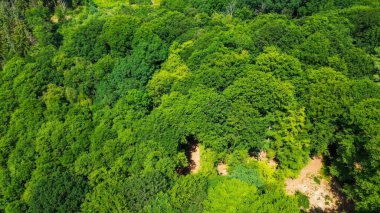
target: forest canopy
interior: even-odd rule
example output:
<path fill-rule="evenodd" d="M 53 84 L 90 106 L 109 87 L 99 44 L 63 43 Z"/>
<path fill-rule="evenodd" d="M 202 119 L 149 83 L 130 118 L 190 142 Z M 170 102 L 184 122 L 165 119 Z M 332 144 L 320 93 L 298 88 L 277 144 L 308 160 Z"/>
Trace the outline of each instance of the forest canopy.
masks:
<path fill-rule="evenodd" d="M 355 212 L 380 212 L 380 1 L 374 0 L 101 0 L 0 0 L 0 212 L 300 212 L 305 210 L 303 195 L 286 195 L 284 187 L 286 177 L 295 177 L 312 156 L 324 156 L 324 175 L 331 176 L 341 187 L 340 191 L 348 203 L 352 203 Z M 187 174 L 189 163 L 188 150 L 196 146 L 202 151 L 200 172 Z M 279 166 L 275 169 L 252 158 L 260 153 L 266 153 Z M 227 164 L 229 176 L 218 175 L 217 165 Z"/>

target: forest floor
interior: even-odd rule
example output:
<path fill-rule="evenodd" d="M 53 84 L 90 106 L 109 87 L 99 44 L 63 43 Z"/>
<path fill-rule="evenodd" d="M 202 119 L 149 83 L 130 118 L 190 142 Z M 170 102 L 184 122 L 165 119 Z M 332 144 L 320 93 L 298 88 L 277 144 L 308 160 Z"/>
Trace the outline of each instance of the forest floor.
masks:
<path fill-rule="evenodd" d="M 311 212 L 315 211 L 332 212 L 338 208 L 338 203 L 340 200 L 338 195 L 332 187 L 330 181 L 326 179 L 321 177 L 322 163 L 322 158 L 313 158 L 301 171 L 297 179 L 286 179 L 286 192 L 289 194 L 294 194 L 298 191 L 305 195 L 309 197 L 310 207 Z"/>
<path fill-rule="evenodd" d="M 200 147 L 198 145 L 194 145 L 192 148 L 191 153 L 191 173 L 197 173 L 199 171 L 201 164 L 200 165 L 201 154 Z"/>

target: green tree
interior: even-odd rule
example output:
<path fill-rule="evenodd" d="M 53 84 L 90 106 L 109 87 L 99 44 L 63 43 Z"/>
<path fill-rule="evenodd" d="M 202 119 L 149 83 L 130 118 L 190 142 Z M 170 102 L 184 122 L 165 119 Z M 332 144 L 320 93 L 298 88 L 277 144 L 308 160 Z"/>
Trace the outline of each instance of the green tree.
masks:
<path fill-rule="evenodd" d="M 73 175 L 66 171 L 62 171 L 58 168 L 54 168 L 57 170 L 52 173 L 47 175 L 43 175 L 30 186 L 30 194 L 26 195 L 28 197 L 29 211 L 32 212 L 50 212 L 54 211 L 59 212 L 70 212 L 79 211 L 81 203 L 84 201 L 85 194 L 87 190 L 86 183 L 83 177 Z"/>
<path fill-rule="evenodd" d="M 188 175 L 190 176 L 180 177 L 169 191 L 170 199 L 172 205 L 177 211 L 182 212 L 203 212 L 203 201 L 207 195 L 206 189 L 207 189 L 207 177 Z"/>

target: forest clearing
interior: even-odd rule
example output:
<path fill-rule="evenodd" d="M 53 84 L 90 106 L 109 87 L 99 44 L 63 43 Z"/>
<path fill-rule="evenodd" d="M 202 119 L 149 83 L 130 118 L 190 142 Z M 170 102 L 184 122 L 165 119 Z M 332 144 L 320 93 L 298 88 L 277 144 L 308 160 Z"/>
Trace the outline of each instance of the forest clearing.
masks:
<path fill-rule="evenodd" d="M 309 197 L 310 207 L 312 209 L 319 209 L 325 212 L 332 212 L 337 209 L 338 198 L 336 194 L 331 187 L 328 179 L 322 177 L 321 172 L 323 165 L 322 158 L 313 158 L 301 171 L 299 175 L 295 180 L 290 178 L 286 180 L 286 192 L 290 195 L 294 195 L 298 191 L 305 195 Z"/>

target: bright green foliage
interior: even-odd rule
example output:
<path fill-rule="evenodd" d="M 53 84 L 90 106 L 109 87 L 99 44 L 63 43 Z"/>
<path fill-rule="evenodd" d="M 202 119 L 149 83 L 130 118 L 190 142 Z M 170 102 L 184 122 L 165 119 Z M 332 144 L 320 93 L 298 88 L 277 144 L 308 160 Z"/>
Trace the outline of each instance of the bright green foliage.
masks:
<path fill-rule="evenodd" d="M 283 197 L 280 192 L 275 189 L 268 189 L 273 191 L 260 192 L 256 187 L 235 179 L 217 179 L 210 183 L 210 187 L 208 193 L 208 197 L 205 203 L 205 212 L 269 212 L 299 212 L 296 201 L 292 199 Z"/>
<path fill-rule="evenodd" d="M 283 111 L 287 109 L 292 104 L 293 98 L 293 89 L 292 85 L 286 82 L 282 82 L 274 77 L 270 74 L 260 72 L 252 71 L 247 73 L 247 77 L 241 78 L 235 81 L 233 85 L 226 89 L 225 93 L 229 100 L 239 101 L 243 101 L 248 103 L 253 108 L 259 111 L 261 115 L 266 115 L 271 112 L 275 112 L 277 110 Z"/>
<path fill-rule="evenodd" d="M 51 43 L 55 43 L 53 36 L 52 29 L 52 24 L 48 22 L 45 21 L 49 19 L 49 12 L 47 8 L 45 7 L 34 7 L 36 8 L 31 8 L 27 10 L 26 11 L 25 18 L 29 27 L 32 29 L 33 34 L 36 38 L 39 44 L 42 45 L 47 45 Z"/>
<path fill-rule="evenodd" d="M 346 56 L 345 60 L 348 61 L 347 65 L 348 71 L 348 75 L 351 77 L 361 77 L 370 76 L 375 74 L 375 69 L 374 65 L 373 60 L 364 50 L 357 48 L 355 48 L 348 53 L 348 56 Z"/>
<path fill-rule="evenodd" d="M 79 26 L 75 30 L 71 32 L 68 39 L 65 39 L 64 47 L 66 46 L 67 50 L 66 50 L 69 55 L 84 57 L 89 60 L 94 61 L 98 60 L 107 51 L 106 46 L 99 42 L 100 40 L 99 36 L 100 36 L 105 22 L 104 19 L 97 17 L 91 17 Z"/>
<path fill-rule="evenodd" d="M 274 140 L 271 144 L 271 148 L 274 150 L 277 150 L 277 158 L 279 161 L 281 167 L 293 169 L 293 170 L 300 169 L 305 162 L 308 156 L 309 152 L 309 145 L 310 141 L 306 138 L 305 125 L 305 113 L 303 108 L 299 110 L 293 111 L 294 110 L 289 111 L 289 116 L 282 119 L 280 118 L 279 124 L 274 126 Z"/>
<path fill-rule="evenodd" d="M 102 34 L 100 40 L 104 40 L 106 48 L 111 51 L 111 55 L 124 55 L 128 53 L 132 48 L 132 43 L 134 31 L 140 23 L 138 19 L 134 17 L 130 16 L 114 16 L 114 17 L 107 19 L 103 27 Z"/>
<path fill-rule="evenodd" d="M 289 51 L 293 50 L 296 45 L 301 43 L 304 39 L 304 33 L 301 28 L 294 23 L 289 20 L 284 16 L 277 15 L 271 14 L 260 16 L 256 20 L 251 23 L 251 28 L 256 29 L 253 33 L 253 42 L 257 49 L 261 51 L 265 49 L 265 47 L 272 46 L 277 46 L 284 50 L 288 52 Z"/>
<path fill-rule="evenodd" d="M 185 177 L 181 177 L 172 188 L 169 192 L 173 208 L 180 212 L 202 212 L 203 208 L 202 201 L 208 196 L 206 191 L 207 187 L 207 178 L 200 176 L 187 176 Z"/>
<path fill-rule="evenodd" d="M 300 46 L 296 51 L 296 56 L 301 59 L 304 63 L 309 64 L 324 66 L 327 65 L 328 61 L 329 52 L 331 41 L 322 34 L 317 32 L 317 33 L 313 34 L 306 39 Z"/>
<path fill-rule="evenodd" d="M 357 103 L 365 99 L 372 98 L 376 99 L 380 99 L 380 89 L 377 84 L 372 81 L 368 79 L 364 79 L 362 80 L 354 81 L 351 88 L 350 93 L 351 93 L 355 103 Z"/>
<path fill-rule="evenodd" d="M 162 96 L 165 94 L 169 94 L 175 82 L 178 82 L 187 77 L 189 73 L 189 69 L 177 54 L 171 54 L 166 61 L 162 66 L 161 70 L 155 74 L 149 82 L 147 87 L 149 94 L 153 99 L 157 106 L 161 101 Z"/>
<path fill-rule="evenodd" d="M 167 194 L 159 193 L 156 197 L 149 205 L 145 206 L 143 212 L 154 213 L 171 213 L 176 212 L 170 204 L 169 198 Z"/>
<path fill-rule="evenodd" d="M 349 19 L 354 26 L 353 35 L 354 33 L 354 38 L 357 42 L 360 47 L 364 47 L 369 50 L 372 51 L 379 46 L 379 32 L 378 32 L 380 24 L 380 20 L 379 16 L 380 10 L 379 8 L 363 7 L 353 7 L 355 8 L 350 8 L 342 11 L 342 14 Z M 377 1 L 372 1 L 375 2 Z"/>
<path fill-rule="evenodd" d="M 232 102 L 231 108 L 228 119 L 229 132 L 231 132 L 228 139 L 232 140 L 233 147 L 237 147 L 265 149 L 269 148 L 269 144 L 266 137 L 266 130 L 270 127 L 275 115 L 277 112 L 286 111 L 292 106 L 294 98 L 292 85 L 286 82 L 282 82 L 274 77 L 270 74 L 260 72 L 252 71 L 248 73 L 247 77 L 236 80 L 235 83 L 225 90 L 225 94 L 230 102 Z M 253 134 L 255 137 L 251 138 Z"/>
<path fill-rule="evenodd" d="M 301 75 L 302 71 L 302 65 L 297 58 L 290 56 L 286 54 L 282 54 L 277 50 L 273 47 L 268 47 L 264 52 L 264 54 L 259 55 L 256 59 L 257 69 L 264 72 L 269 72 L 273 73 L 277 77 L 283 80 L 290 80 L 297 77 Z"/>
<path fill-rule="evenodd" d="M 378 99 L 367 99 L 357 104 L 350 109 L 350 118 L 352 125 L 353 131 L 357 132 L 356 136 L 344 139 L 340 142 L 341 146 L 338 150 L 339 157 L 333 162 L 336 169 L 343 167 L 341 170 L 345 174 L 335 174 L 346 182 L 345 189 L 353 198 L 358 200 L 356 207 L 358 211 L 371 211 L 375 212 L 379 210 L 380 206 L 377 198 L 380 193 L 378 185 L 379 181 L 379 158 L 377 153 L 379 152 L 379 142 L 380 128 L 379 124 L 380 112 L 380 103 Z M 347 183 L 353 182 L 357 185 L 356 189 Z"/>
<path fill-rule="evenodd" d="M 128 4 L 129 2 L 129 0 L 94 0 L 94 3 L 100 7 L 112 7 L 117 6 L 123 4 Z"/>
<path fill-rule="evenodd" d="M 308 209 L 310 206 L 309 198 L 305 195 L 299 192 L 296 192 L 296 196 L 298 200 L 300 207 L 304 209 Z"/>
<path fill-rule="evenodd" d="M 338 181 L 347 200 L 354 203 L 356 212 L 380 212 L 380 159 L 378 154 L 380 145 L 380 89 L 379 85 L 380 57 L 380 3 L 375 0 L 309 0 L 249 0 L 128 0 L 0 0 L 0 212 L 256 212 L 298 212 L 309 207 L 308 199 L 303 195 L 287 196 L 284 192 L 284 179 L 297 173 L 312 155 L 323 156 L 326 161 L 326 172 Z M 189 173 L 190 153 L 197 143 L 200 151 L 200 167 L 197 174 Z M 264 157 L 260 162 L 254 157 L 264 153 L 279 164 L 275 170 Z M 229 175 L 220 177 L 216 166 L 224 162 Z"/>
<path fill-rule="evenodd" d="M 162 174 L 155 172 L 150 172 L 139 176 L 125 177 L 118 175 L 118 177 L 109 177 L 107 181 L 99 184 L 92 193 L 87 195 L 87 200 L 82 206 L 83 211 L 87 212 L 98 211 L 128 211 L 135 212 L 141 209 L 150 202 L 151 202 L 155 195 L 161 192 L 165 192 L 168 187 L 168 181 Z"/>
<path fill-rule="evenodd" d="M 347 113 L 347 108 L 351 103 L 351 99 L 349 95 L 350 87 L 350 83 L 346 76 L 328 68 L 323 68 L 320 70 L 312 70 L 308 75 L 308 82 L 304 86 L 305 88 L 303 92 L 304 96 L 302 99 L 306 107 L 306 114 L 312 123 L 313 127 L 309 127 L 311 132 L 311 149 L 318 153 L 326 152 L 328 146 L 331 142 L 333 138 L 335 125 L 343 115 Z"/>
<path fill-rule="evenodd" d="M 258 170 L 253 168 L 247 168 L 243 166 L 239 165 L 238 167 L 234 168 L 234 170 L 232 170 L 231 177 L 234 178 L 238 179 L 245 182 L 255 186 L 259 188 L 263 186 L 264 184 L 261 176 Z"/>
<path fill-rule="evenodd" d="M 254 209 L 252 205 L 256 199 L 258 195 L 257 188 L 248 184 L 249 183 L 242 182 L 236 179 L 226 179 L 224 180 L 216 181 L 210 185 L 208 193 L 208 197 L 205 203 L 205 212 L 238 212 L 238 210 L 241 212 L 247 212 Z M 224 202 L 220 202 L 221 199 Z"/>

